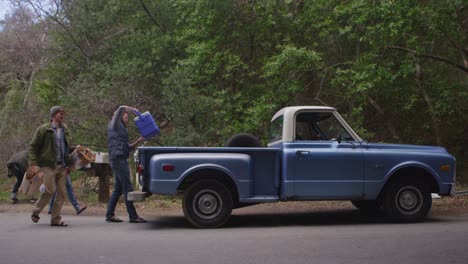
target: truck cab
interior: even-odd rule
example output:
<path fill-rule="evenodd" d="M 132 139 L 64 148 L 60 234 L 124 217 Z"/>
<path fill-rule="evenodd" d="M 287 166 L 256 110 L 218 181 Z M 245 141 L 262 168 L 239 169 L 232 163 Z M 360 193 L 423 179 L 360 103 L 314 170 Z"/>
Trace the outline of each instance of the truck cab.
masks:
<path fill-rule="evenodd" d="M 307 200 L 314 199 L 358 199 L 363 197 L 364 165 L 363 149 L 366 145 L 362 140 L 343 119 L 333 107 L 308 106 L 285 107 L 274 115 L 271 122 L 270 135 L 268 147 L 281 149 L 283 153 L 282 172 L 284 179 L 284 196 L 294 198 Z"/>

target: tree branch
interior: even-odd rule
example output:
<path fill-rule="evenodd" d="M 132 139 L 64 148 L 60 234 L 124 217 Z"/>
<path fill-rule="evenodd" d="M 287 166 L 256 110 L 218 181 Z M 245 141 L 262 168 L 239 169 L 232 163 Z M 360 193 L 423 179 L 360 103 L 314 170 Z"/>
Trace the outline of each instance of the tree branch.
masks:
<path fill-rule="evenodd" d="M 42 6 L 40 2 L 39 1 L 37 5 L 30 0 L 26 0 L 27 3 L 34 9 L 36 14 L 39 16 L 41 15 L 40 12 L 42 12 L 48 17 L 56 23 L 62 28 L 64 29 L 66 33 L 70 38 L 71 40 L 86 58 L 90 57 L 88 55 L 83 49 L 72 33 L 65 24 L 60 21 L 56 16 L 57 15 L 58 11 L 58 3 L 57 5 L 56 14 L 54 15 L 53 15 L 46 10 Z"/>
<path fill-rule="evenodd" d="M 162 28 L 150 12 L 149 10 L 143 1 L 144 0 L 138 0 L 145 12 L 157 27 L 162 31 L 163 31 Z"/>
<path fill-rule="evenodd" d="M 465 72 L 466 73 L 468 73 L 468 68 L 464 66 L 451 61 L 449 59 L 437 56 L 430 54 L 421 54 L 417 52 L 417 51 L 402 47 L 396 46 L 387 46 L 383 48 L 394 49 L 404 51 L 405 51 L 412 54 L 417 57 L 429 58 L 435 60 L 439 61 L 444 62 L 461 70 Z"/>

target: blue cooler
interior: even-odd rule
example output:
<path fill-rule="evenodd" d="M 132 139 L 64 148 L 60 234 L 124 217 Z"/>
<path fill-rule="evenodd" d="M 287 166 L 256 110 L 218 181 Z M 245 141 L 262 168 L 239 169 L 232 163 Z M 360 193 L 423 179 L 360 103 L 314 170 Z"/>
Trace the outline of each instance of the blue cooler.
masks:
<path fill-rule="evenodd" d="M 134 121 L 141 135 L 147 140 L 154 136 L 155 136 L 160 134 L 160 130 L 151 114 L 147 111 L 141 114 L 140 112 L 136 111 L 135 110 L 135 114 L 138 116 L 134 118 Z"/>

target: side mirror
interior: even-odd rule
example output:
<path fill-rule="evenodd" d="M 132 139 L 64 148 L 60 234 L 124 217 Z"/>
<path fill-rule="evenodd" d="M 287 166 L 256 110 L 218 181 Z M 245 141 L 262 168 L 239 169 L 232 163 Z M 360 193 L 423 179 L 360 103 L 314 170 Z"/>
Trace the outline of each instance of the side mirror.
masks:
<path fill-rule="evenodd" d="M 342 140 L 342 136 L 340 133 L 337 138 L 338 143 L 340 144 Z"/>

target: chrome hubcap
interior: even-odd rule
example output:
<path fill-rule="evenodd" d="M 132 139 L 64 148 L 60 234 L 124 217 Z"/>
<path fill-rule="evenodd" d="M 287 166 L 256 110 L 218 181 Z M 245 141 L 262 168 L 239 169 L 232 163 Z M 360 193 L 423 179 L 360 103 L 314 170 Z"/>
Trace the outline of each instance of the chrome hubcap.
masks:
<path fill-rule="evenodd" d="M 199 217 L 203 219 L 212 219 L 219 215 L 222 208 L 222 199 L 218 193 L 211 190 L 202 190 L 198 192 L 193 201 L 193 206 L 195 214 Z"/>
<path fill-rule="evenodd" d="M 398 207 L 399 211 L 400 211 L 405 214 L 411 214 L 415 213 L 421 209 L 422 205 L 422 200 L 423 200 L 421 192 L 416 188 L 411 186 L 408 186 L 403 188 L 397 193 L 396 198 L 396 203 Z"/>

